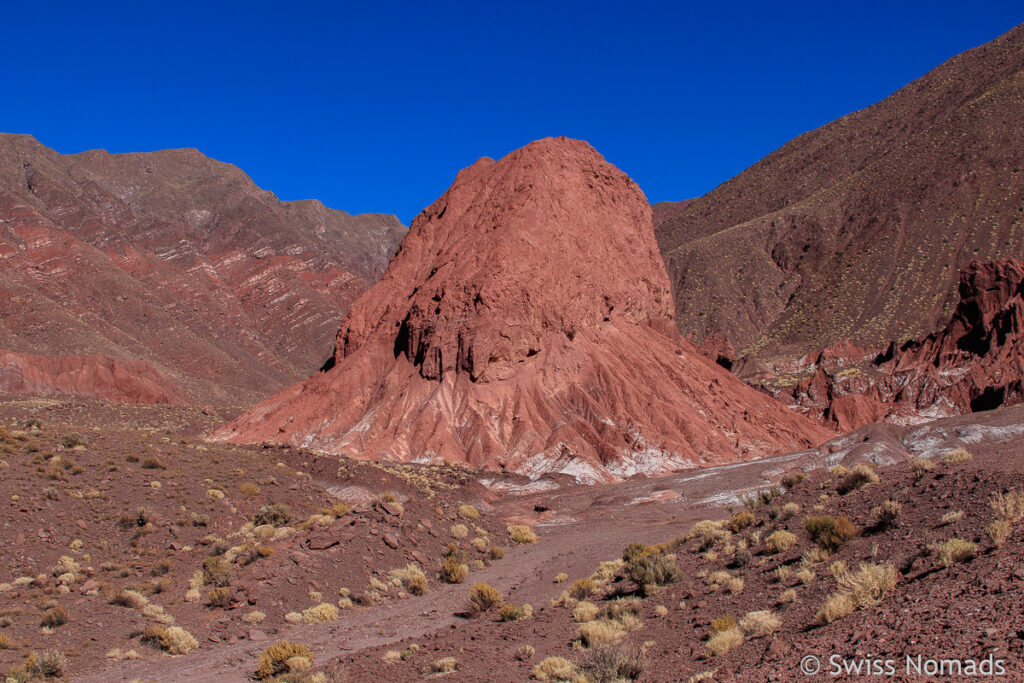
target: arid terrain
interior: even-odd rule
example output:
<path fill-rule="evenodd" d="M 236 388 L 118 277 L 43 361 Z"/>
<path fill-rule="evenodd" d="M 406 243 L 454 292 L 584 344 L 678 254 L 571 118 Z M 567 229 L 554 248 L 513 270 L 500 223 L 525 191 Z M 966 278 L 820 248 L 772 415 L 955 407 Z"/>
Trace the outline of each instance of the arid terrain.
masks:
<path fill-rule="evenodd" d="M 0 667 L 7 683 L 45 680 L 327 683 L 376 681 L 751 682 L 850 680 L 1024 680 L 1024 175 L 1024 26 L 958 56 L 880 102 L 801 136 L 703 197 L 651 205 L 638 184 L 584 140 L 542 137 L 496 159 L 471 160 L 406 229 L 395 216 L 334 211 L 317 201 L 282 202 L 235 167 L 187 149 L 135 154 L 58 154 L 29 136 L 0 134 L 0 505 Z"/>
<path fill-rule="evenodd" d="M 482 680 L 499 663 L 495 681 L 527 680 L 564 658 L 577 674 L 628 661 L 638 680 L 675 681 L 714 671 L 709 680 L 795 680 L 802 656 L 901 657 L 906 653 L 937 657 L 1002 657 L 1011 675 L 1021 675 L 1022 579 L 1020 516 L 1024 514 L 1024 483 L 1019 444 L 1024 428 L 1024 408 L 1010 408 L 913 427 L 871 426 L 811 450 L 739 464 L 597 487 L 576 485 L 562 477 L 535 480 L 432 465 L 373 464 L 287 448 L 221 446 L 198 439 L 218 418 L 174 406 L 117 406 L 94 399 L 7 396 L 0 403 L 5 425 L 3 497 L 10 500 L 1 559 L 11 576 L 0 585 L 4 665 L 17 668 L 29 652 L 61 651 L 74 680 L 244 680 L 256 673 L 262 651 L 280 640 L 307 645 L 316 668 L 331 680 L 418 680 L 435 675 L 436 663 L 454 657 L 455 680 Z M 892 585 L 830 624 L 817 624 L 819 610 L 863 564 L 890 569 Z M 713 620 L 770 611 L 771 634 L 743 632 L 726 653 L 708 653 Z M 646 562 L 622 563 L 623 551 L 638 542 L 648 558 L 675 557 L 676 571 L 650 585 L 635 582 Z M 827 553 L 806 529 L 808 517 L 849 518 L 849 538 Z M 159 629 L 180 626 L 195 638 L 195 651 L 172 657 Z M 470 588 L 483 582 L 497 589 L 501 602 L 477 615 L 470 606 Z M 274 503 L 288 506 L 292 520 L 255 524 Z M 953 538 L 974 545 L 949 566 L 943 546 Z M 532 616 L 504 622 L 500 605 L 527 605 Z M 516 544 L 507 529 L 519 523 L 534 531 L 536 541 Z M 467 574 L 445 572 L 453 543 Z M 895 501 L 895 519 L 880 526 L 876 520 L 888 500 Z M 403 572 L 411 563 L 423 569 L 421 586 Z M 580 634 L 601 627 L 610 632 L 583 643 Z M 992 525 L 1006 517 L 1006 534 Z"/>
<path fill-rule="evenodd" d="M 877 346 L 925 336 L 947 319 L 955 306 L 959 271 L 971 261 L 1021 255 L 1024 225 L 1024 124 L 1017 113 L 1024 104 L 1024 28 L 1018 27 L 991 42 L 957 56 L 878 103 L 798 137 L 706 195 L 678 205 L 660 207 L 656 231 L 675 295 L 677 321 L 683 334 L 701 342 L 707 335 L 728 337 L 742 355 L 762 360 L 813 353 L 844 339 L 859 345 Z"/>
<path fill-rule="evenodd" d="M 329 356 L 330 343 L 348 306 L 380 276 L 406 230 L 394 216 L 349 214 L 329 209 L 316 201 L 284 202 L 257 187 L 241 170 L 188 149 L 139 154 L 109 154 L 101 150 L 62 156 L 28 136 L 0 134 L 0 351 L 19 355 L 0 360 L 0 389 L 99 395 L 123 401 L 149 402 L 171 400 L 217 406 L 247 406 L 318 368 Z M 70 388 L 58 375 L 77 362 L 93 380 Z M 161 377 L 167 391 L 158 397 L 146 388 L 153 376 Z M 119 365 L 115 373 L 95 373 L 95 365 Z"/>

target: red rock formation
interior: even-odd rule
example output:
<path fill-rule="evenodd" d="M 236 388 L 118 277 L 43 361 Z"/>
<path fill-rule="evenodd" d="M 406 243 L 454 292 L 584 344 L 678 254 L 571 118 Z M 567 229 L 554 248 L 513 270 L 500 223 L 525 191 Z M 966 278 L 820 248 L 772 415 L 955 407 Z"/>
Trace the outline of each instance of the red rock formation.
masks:
<path fill-rule="evenodd" d="M 259 188 L 239 169 L 208 158 L 194 150 L 172 150 L 143 154 L 110 154 L 100 151 L 61 156 L 27 136 L 0 135 L 0 349 L 50 356 L 101 354 L 117 358 L 143 359 L 183 389 L 191 401 L 220 405 L 247 406 L 308 375 L 322 364 L 347 307 L 379 277 L 405 231 L 394 216 L 351 216 L 313 201 L 283 202 Z"/>
<path fill-rule="evenodd" d="M 383 278 L 351 308 L 337 337 L 333 367 L 272 397 L 215 434 L 214 438 L 239 442 L 271 440 L 371 458 L 424 461 L 439 458 L 476 467 L 525 473 L 565 472 L 588 482 L 752 458 L 806 446 L 829 434 L 750 388 L 706 358 L 675 333 L 668 280 L 654 240 L 650 208 L 636 185 L 585 143 L 561 138 L 537 141 L 496 162 L 485 158 L 460 172 L 451 188 L 417 218 Z"/>
<path fill-rule="evenodd" d="M 920 340 L 891 345 L 883 353 L 866 355 L 864 350 L 847 345 L 846 350 L 832 349 L 818 354 L 813 363 L 778 374 L 752 377 L 751 381 L 798 411 L 844 432 L 881 419 L 904 422 L 944 417 L 1021 402 L 1024 390 L 1024 264 L 1014 259 L 1002 259 L 990 262 L 974 261 L 961 271 L 959 287 L 960 300 L 949 322 L 940 330 Z"/>
<path fill-rule="evenodd" d="M 52 357 L 0 351 L 0 391 L 80 395 L 93 396 L 117 402 L 183 404 L 186 400 L 181 390 L 146 362 L 118 359 L 99 354 Z"/>

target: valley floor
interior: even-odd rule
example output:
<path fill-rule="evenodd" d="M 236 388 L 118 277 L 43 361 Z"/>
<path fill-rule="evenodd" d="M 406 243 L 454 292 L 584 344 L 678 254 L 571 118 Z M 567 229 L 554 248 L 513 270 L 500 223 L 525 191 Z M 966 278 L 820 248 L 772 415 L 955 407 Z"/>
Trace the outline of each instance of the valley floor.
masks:
<path fill-rule="evenodd" d="M 1024 490 L 1024 408 L 1012 408 L 912 427 L 874 425 L 815 449 L 753 462 L 593 488 L 474 474 L 460 468 L 363 464 L 288 449 L 207 445 L 200 436 L 220 418 L 189 409 L 115 406 L 97 401 L 7 398 L 0 399 L 0 424 L 6 425 L 0 493 L 11 505 L 2 523 L 4 546 L 0 551 L 0 633 L 8 639 L 0 663 L 17 670 L 28 653 L 57 649 L 67 657 L 66 676 L 79 681 L 242 681 L 253 677 L 263 648 L 280 639 L 306 644 L 326 680 L 549 680 L 635 678 L 647 681 L 756 681 L 831 680 L 829 654 L 853 663 L 871 658 L 893 659 L 899 669 L 888 679 L 906 679 L 904 656 L 1002 660 L 1010 681 L 1024 676 L 1024 546 L 1017 518 L 998 544 L 987 530 L 999 516 L 989 503 L 996 494 Z M 893 587 L 834 622 L 818 625 L 820 609 L 863 564 L 894 569 Z M 645 558 L 672 553 L 679 573 L 661 587 L 638 585 L 622 565 L 589 584 L 578 583 L 638 542 Z M 531 604 L 532 618 L 503 623 L 494 610 L 473 616 L 468 607 L 469 587 L 480 582 L 492 585 L 507 604 Z M 849 518 L 859 533 L 829 554 L 819 549 L 805 527 L 805 517 Z M 212 556 L 232 565 L 224 602 L 188 595 Z M 272 503 L 289 504 L 296 521 L 260 541 L 250 521 Z M 188 655 L 169 656 L 152 629 L 175 624 L 194 634 L 198 647 Z M 447 543 L 455 542 L 468 557 L 469 575 L 459 584 L 436 578 Z M 425 594 L 386 584 L 390 569 L 419 563 L 427 578 Z M 880 480 L 841 494 L 844 477 L 828 468 L 867 463 Z M 353 598 L 326 623 L 289 623 L 316 603 L 344 603 Z M 732 619 L 739 623 L 731 648 L 709 655 L 708 637 Z M 976 545 L 961 561 L 941 566 L 941 546 L 952 538 Z M 750 612 L 769 612 L 779 621 L 770 634 L 740 629 Z M 871 512 L 890 499 L 899 503 L 899 520 L 882 530 Z M 505 532 L 510 523 L 530 524 L 539 537 L 535 543 L 516 545 Z M 573 673 L 536 669 L 552 656 L 564 658 Z M 815 677 L 800 674 L 801 662 L 813 654 L 823 668 Z M 778 549 L 767 540 L 780 531 L 793 534 L 792 548 Z M 63 625 L 39 626 L 58 607 L 71 617 Z M 151 517 L 142 524 L 121 521 L 143 506 Z M 961 448 L 974 456 L 965 462 L 942 462 Z M 932 468 L 911 471 L 914 458 L 927 458 Z M 124 601 L 126 589 L 141 596 L 146 604 Z M 503 547 L 503 558 L 473 549 Z M 464 540 L 458 525 L 472 529 L 473 545 Z M 342 499 L 350 509 L 323 514 Z M 241 560 L 260 546 L 274 551 Z M 265 615 L 262 624 L 247 620 L 255 610 Z M 380 494 L 394 493 L 400 512 Z"/>

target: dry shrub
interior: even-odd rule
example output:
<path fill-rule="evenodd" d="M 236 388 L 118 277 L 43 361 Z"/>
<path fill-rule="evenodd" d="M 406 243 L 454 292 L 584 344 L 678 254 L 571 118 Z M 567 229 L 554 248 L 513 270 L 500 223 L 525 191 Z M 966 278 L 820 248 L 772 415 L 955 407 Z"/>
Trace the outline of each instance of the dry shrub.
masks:
<path fill-rule="evenodd" d="M 259 657 L 257 672 L 255 677 L 261 679 L 270 678 L 289 671 L 288 661 L 297 657 L 304 658 L 313 663 L 313 654 L 309 647 L 304 644 L 287 641 L 278 641 L 264 650 Z"/>
<path fill-rule="evenodd" d="M 767 553 L 771 554 L 775 554 L 787 551 L 797 543 L 797 538 L 793 533 L 780 529 L 775 531 L 766 538 L 764 546 Z"/>
<path fill-rule="evenodd" d="M 743 634 L 739 628 L 735 626 L 726 630 L 714 632 L 708 639 L 705 644 L 705 652 L 708 657 L 713 657 L 722 655 L 738 647 L 743 641 Z"/>
<path fill-rule="evenodd" d="M 990 502 L 990 506 L 995 513 L 998 519 L 1003 520 L 1011 524 L 1019 523 L 1024 517 L 1024 490 L 1017 490 L 1004 493 L 999 492 L 991 497 Z"/>
<path fill-rule="evenodd" d="M 568 578 L 568 574 L 564 572 L 559 572 L 554 579 L 554 583 L 561 583 L 565 582 Z"/>
<path fill-rule="evenodd" d="M 990 540 L 996 547 L 1000 547 L 1008 539 L 1012 532 L 1012 526 L 1008 521 L 999 519 L 992 522 L 985 528 L 985 532 Z"/>
<path fill-rule="evenodd" d="M 253 523 L 255 526 L 268 525 L 275 527 L 283 527 L 288 525 L 292 521 L 293 517 L 290 509 L 287 505 L 275 503 L 276 504 L 262 505 L 254 516 Z"/>
<path fill-rule="evenodd" d="M 940 525 L 947 525 L 952 524 L 962 519 L 965 514 L 963 510 L 958 510 L 954 511 L 951 511 L 943 515 L 940 521 Z"/>
<path fill-rule="evenodd" d="M 861 464 L 856 466 L 845 475 L 837 488 L 842 495 L 858 489 L 866 485 L 879 482 L 879 478 L 876 472 L 866 465 Z"/>
<path fill-rule="evenodd" d="M 966 561 L 974 556 L 977 549 L 977 544 L 958 538 L 952 538 L 938 546 L 936 554 L 936 563 L 938 567 L 944 568 L 948 568 L 955 564 Z"/>
<path fill-rule="evenodd" d="M 588 578 L 581 578 L 574 582 L 570 587 L 568 591 L 570 596 L 577 600 L 582 600 L 595 591 L 595 585 L 594 581 Z"/>
<path fill-rule="evenodd" d="M 198 642 L 187 630 L 177 626 L 165 627 L 161 625 L 154 625 L 146 628 L 143 640 L 154 643 L 163 650 L 172 655 L 183 655 L 191 652 L 198 648 Z"/>
<path fill-rule="evenodd" d="M 450 532 L 453 538 L 461 540 L 467 538 L 469 531 L 466 525 L 462 524 L 456 524 L 451 527 Z"/>
<path fill-rule="evenodd" d="M 681 573 L 675 561 L 675 556 L 664 552 L 656 547 L 639 544 L 632 544 L 625 549 L 623 557 L 625 573 L 638 587 L 644 595 L 650 595 L 660 587 L 668 585 L 679 580 Z"/>
<path fill-rule="evenodd" d="M 456 671 L 458 667 L 457 660 L 453 657 L 446 657 L 434 661 L 431 666 L 432 670 L 437 673 L 450 673 Z"/>
<path fill-rule="evenodd" d="M 400 582 L 408 592 L 414 595 L 424 595 L 427 591 L 427 580 L 426 576 L 420 567 L 416 564 L 410 563 L 405 568 L 392 570 L 388 573 L 391 578 Z"/>
<path fill-rule="evenodd" d="M 337 620 L 339 612 L 338 608 L 333 604 L 325 602 L 303 610 L 302 615 L 302 619 L 304 623 L 311 624 L 323 623 Z"/>
<path fill-rule="evenodd" d="M 254 610 L 243 616 L 243 621 L 250 625 L 260 625 L 265 619 L 265 613 L 259 610 Z"/>
<path fill-rule="evenodd" d="M 710 623 L 709 628 L 712 633 L 722 632 L 737 627 L 737 620 L 733 617 L 728 615 L 724 615 L 715 619 Z"/>
<path fill-rule="evenodd" d="M 808 475 L 801 471 L 795 471 L 786 474 L 782 477 L 781 482 L 787 489 L 793 489 L 798 484 L 806 480 Z"/>
<path fill-rule="evenodd" d="M 577 673 L 577 669 L 574 663 L 562 657 L 555 656 L 546 658 L 533 668 L 533 677 L 540 681 L 548 681 L 552 682 L 573 680 Z"/>
<path fill-rule="evenodd" d="M 573 610 L 573 617 L 576 622 L 581 623 L 592 621 L 596 619 L 601 612 L 601 609 L 593 603 L 586 601 L 580 601 Z"/>
<path fill-rule="evenodd" d="M 739 626 L 743 633 L 749 637 L 758 637 L 770 635 L 778 631 L 781 625 L 781 621 L 775 613 L 769 610 L 748 612 L 740 621 Z"/>
<path fill-rule="evenodd" d="M 207 593 L 207 600 L 209 606 L 217 608 L 226 608 L 230 607 L 232 601 L 232 597 L 229 589 L 225 587 L 216 587 L 210 589 Z"/>
<path fill-rule="evenodd" d="M 581 644 L 585 647 L 599 647 L 617 642 L 626 636 L 626 628 L 618 621 L 602 619 L 584 623 L 580 625 L 578 635 Z"/>
<path fill-rule="evenodd" d="M 743 578 L 739 577 L 733 577 L 725 584 L 730 593 L 734 595 L 740 593 L 744 589 L 745 583 Z"/>
<path fill-rule="evenodd" d="M 797 599 L 797 593 L 795 589 L 787 589 L 780 594 L 779 599 L 779 604 L 789 604 L 795 602 Z"/>
<path fill-rule="evenodd" d="M 518 544 L 531 544 L 539 540 L 536 534 L 528 525 L 508 525 L 507 531 L 511 539 Z"/>
<path fill-rule="evenodd" d="M 901 513 L 901 504 L 894 500 L 890 499 L 880 505 L 876 506 L 871 509 L 871 514 L 877 528 L 884 530 L 894 525 Z"/>
<path fill-rule="evenodd" d="M 117 590 L 112 599 L 112 603 L 118 605 L 132 609 L 136 609 L 140 610 L 149 604 L 149 599 L 137 591 L 128 589 Z"/>
<path fill-rule="evenodd" d="M 531 618 L 533 611 L 531 605 L 523 603 L 523 605 L 507 604 L 503 605 L 499 612 L 499 620 L 505 622 L 509 622 L 522 620 Z"/>
<path fill-rule="evenodd" d="M 70 621 L 70 614 L 65 608 L 58 606 L 46 611 L 41 620 L 41 626 L 49 628 L 55 628 L 64 625 Z"/>
<path fill-rule="evenodd" d="M 878 565 L 866 563 L 861 563 L 856 573 L 847 571 L 844 564 L 836 563 L 833 572 L 840 590 L 830 595 L 815 616 L 815 622 L 820 625 L 829 624 L 851 613 L 856 609 L 873 606 L 895 589 L 898 574 L 893 566 L 888 564 Z"/>
<path fill-rule="evenodd" d="M 522 646 L 518 649 L 516 653 L 515 658 L 520 661 L 525 661 L 530 659 L 534 656 L 536 651 L 534 647 L 528 644 Z"/>
<path fill-rule="evenodd" d="M 815 615 L 815 623 L 822 625 L 829 624 L 853 612 L 856 607 L 854 602 L 850 596 L 843 593 L 835 593 L 830 595 Z"/>
<path fill-rule="evenodd" d="M 745 510 L 737 513 L 729 520 L 728 529 L 734 533 L 738 533 L 744 529 L 754 524 L 755 520 L 755 516 L 750 512 Z"/>
<path fill-rule="evenodd" d="M 911 461 L 910 468 L 911 473 L 918 479 L 922 478 L 926 473 L 932 471 L 935 467 L 934 461 L 926 458 L 916 458 Z"/>
<path fill-rule="evenodd" d="M 459 506 L 458 513 L 462 519 L 471 520 L 479 520 L 480 514 L 476 507 L 470 504 L 463 504 Z"/>
<path fill-rule="evenodd" d="M 969 461 L 973 458 L 972 454 L 963 448 L 959 448 L 947 452 L 942 456 L 941 461 L 943 465 L 952 465 L 965 463 Z"/>
<path fill-rule="evenodd" d="M 469 592 L 469 599 L 470 605 L 475 613 L 483 613 L 499 603 L 501 600 L 500 592 L 492 586 L 484 582 L 479 582 L 472 587 Z"/>
<path fill-rule="evenodd" d="M 863 608 L 876 604 L 884 597 L 895 589 L 898 574 L 894 567 L 889 564 L 878 565 L 869 563 L 861 563 L 856 572 L 839 572 L 836 579 L 841 591 L 849 595 L 858 607 Z"/>
<path fill-rule="evenodd" d="M 627 644 L 616 644 L 588 649 L 581 663 L 580 667 L 587 680 L 596 683 L 609 683 L 636 680 L 642 674 L 645 664 L 645 657 L 642 649 L 635 648 Z"/>
<path fill-rule="evenodd" d="M 39 678 L 61 678 L 67 669 L 68 661 L 65 655 L 59 651 L 51 649 L 40 652 L 34 651 L 27 655 L 21 668 L 9 670 L 7 677 L 8 681 L 12 680 L 20 682 L 33 680 Z"/>
<path fill-rule="evenodd" d="M 245 495 L 251 496 L 255 496 L 260 494 L 260 487 L 253 483 L 245 483 L 240 486 L 240 492 Z"/>
<path fill-rule="evenodd" d="M 821 548 L 833 552 L 839 548 L 847 541 L 857 536 L 858 531 L 851 521 L 845 516 L 835 518 L 829 515 L 809 516 L 805 518 L 804 523 L 805 528 L 812 538 Z"/>

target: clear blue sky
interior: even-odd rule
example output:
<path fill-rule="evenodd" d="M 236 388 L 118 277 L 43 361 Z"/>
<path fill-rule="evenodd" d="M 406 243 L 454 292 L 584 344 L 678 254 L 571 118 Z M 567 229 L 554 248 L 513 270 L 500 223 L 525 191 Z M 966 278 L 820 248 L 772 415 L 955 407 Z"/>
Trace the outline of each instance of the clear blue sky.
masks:
<path fill-rule="evenodd" d="M 653 202 L 703 194 L 800 133 L 876 101 L 955 54 L 989 40 L 1024 20 L 1024 4 L 1013 1 L 672 3 L 666 2 L 363 3 L 337 2 L 134 2 L 11 2 L 0 10 L 1 131 L 31 134 L 62 153 L 98 148 L 121 152 L 188 146 L 241 167 L 262 187 L 285 199 L 318 198 L 336 209 L 396 213 L 405 223 L 446 189 L 457 171 L 482 156 L 498 157 L 540 136 L 565 135 L 585 139 L 638 182 Z"/>

